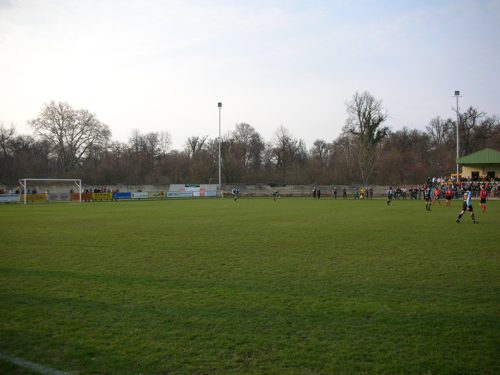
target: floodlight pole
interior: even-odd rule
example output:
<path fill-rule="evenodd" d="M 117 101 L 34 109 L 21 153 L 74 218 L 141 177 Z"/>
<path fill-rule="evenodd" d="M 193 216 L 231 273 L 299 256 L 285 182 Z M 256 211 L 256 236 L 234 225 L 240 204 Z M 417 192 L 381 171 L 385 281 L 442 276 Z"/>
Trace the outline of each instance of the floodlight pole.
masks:
<path fill-rule="evenodd" d="M 459 154 L 459 126 L 460 120 L 459 107 L 459 103 L 460 91 L 455 91 L 456 105 L 457 122 L 456 129 L 456 160 L 457 158 L 456 165 L 456 176 L 457 184 L 459 181 L 459 166 L 458 162 Z"/>
<path fill-rule="evenodd" d="M 218 154 L 218 159 L 219 187 L 219 192 L 221 195 L 222 198 L 221 181 L 221 113 L 222 103 L 220 102 L 218 102 L 219 116 L 219 125 L 218 150 L 219 156 Z"/>

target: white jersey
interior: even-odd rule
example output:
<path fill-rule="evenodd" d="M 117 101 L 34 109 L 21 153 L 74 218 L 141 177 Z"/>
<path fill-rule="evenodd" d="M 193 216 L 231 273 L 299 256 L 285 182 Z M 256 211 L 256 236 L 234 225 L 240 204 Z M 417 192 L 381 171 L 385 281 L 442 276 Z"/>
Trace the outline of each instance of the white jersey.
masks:
<path fill-rule="evenodd" d="M 468 207 L 470 207 L 472 204 L 472 195 L 471 191 L 468 191 L 467 194 L 467 198 L 466 202 Z"/>

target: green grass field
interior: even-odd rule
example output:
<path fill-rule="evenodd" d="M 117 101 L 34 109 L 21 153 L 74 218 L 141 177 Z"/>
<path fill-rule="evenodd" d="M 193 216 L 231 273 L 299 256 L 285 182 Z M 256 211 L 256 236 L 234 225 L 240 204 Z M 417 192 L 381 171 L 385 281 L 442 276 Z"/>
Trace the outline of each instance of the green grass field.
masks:
<path fill-rule="evenodd" d="M 454 221 L 462 203 L 455 201 L 453 208 L 438 207 L 426 213 L 423 201 L 395 201 L 389 208 L 383 200 L 365 201 L 320 200 L 283 198 L 277 202 L 267 199 L 183 200 L 73 204 L 0 205 L 0 353 L 76 374 L 333 374 L 337 373 L 404 374 L 500 374 L 500 201 L 489 202 L 486 215 L 474 204 L 479 225 L 473 225 L 467 213 L 458 225 Z M 4 360 L 0 362 L 0 373 L 32 373 Z"/>

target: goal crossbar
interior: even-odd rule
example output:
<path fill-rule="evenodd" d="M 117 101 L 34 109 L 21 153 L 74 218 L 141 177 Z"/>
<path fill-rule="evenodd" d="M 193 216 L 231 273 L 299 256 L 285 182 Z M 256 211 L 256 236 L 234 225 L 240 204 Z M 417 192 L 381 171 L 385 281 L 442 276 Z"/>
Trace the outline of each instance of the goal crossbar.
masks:
<path fill-rule="evenodd" d="M 21 186 L 24 193 L 24 204 L 27 204 L 27 190 L 28 182 L 33 181 L 54 182 L 74 182 L 74 184 L 78 187 L 79 197 L 79 201 L 81 204 L 82 194 L 82 188 L 81 179 L 56 179 L 46 178 L 48 179 L 40 178 L 23 178 L 25 179 L 20 179 L 19 182 Z"/>

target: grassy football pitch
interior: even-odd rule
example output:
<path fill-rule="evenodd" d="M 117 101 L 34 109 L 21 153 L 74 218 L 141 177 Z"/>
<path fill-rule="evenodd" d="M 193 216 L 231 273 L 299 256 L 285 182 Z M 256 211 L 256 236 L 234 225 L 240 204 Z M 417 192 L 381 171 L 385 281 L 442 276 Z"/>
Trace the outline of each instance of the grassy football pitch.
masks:
<path fill-rule="evenodd" d="M 473 225 L 467 213 L 458 225 L 454 222 L 462 202 L 454 201 L 452 208 L 438 207 L 426 213 L 423 201 L 395 201 L 388 207 L 383 200 L 364 201 L 321 199 L 282 198 L 277 203 L 270 199 L 183 200 L 73 204 L 0 205 L 0 353 L 66 372 L 78 374 L 332 374 L 336 373 L 423 374 L 499 374 L 500 370 L 500 201 L 490 201 L 487 214 L 480 212 L 478 201 L 473 203 L 480 224 Z M 4 359 L 0 361 L 0 373 L 32 373 Z"/>

